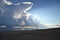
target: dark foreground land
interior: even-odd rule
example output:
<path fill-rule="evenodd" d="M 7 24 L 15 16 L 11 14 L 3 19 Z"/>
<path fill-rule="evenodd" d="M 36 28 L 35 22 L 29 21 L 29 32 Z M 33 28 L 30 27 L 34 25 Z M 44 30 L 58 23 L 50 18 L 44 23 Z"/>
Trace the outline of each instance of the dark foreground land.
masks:
<path fill-rule="evenodd" d="M 23 31 L 25 30 L 21 30 L 19 31 L 20 30 L 11 31 L 13 30 L 7 31 L 0 31 L 0 40 L 60 40 L 60 28 L 54 28 L 56 29 L 51 29 L 39 30 L 27 30 Z"/>

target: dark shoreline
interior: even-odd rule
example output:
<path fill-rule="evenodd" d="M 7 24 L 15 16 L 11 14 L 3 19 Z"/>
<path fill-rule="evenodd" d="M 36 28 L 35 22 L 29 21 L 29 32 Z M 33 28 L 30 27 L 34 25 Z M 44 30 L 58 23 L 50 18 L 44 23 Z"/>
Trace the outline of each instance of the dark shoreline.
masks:
<path fill-rule="evenodd" d="M 0 40 L 59 40 L 60 38 L 60 28 L 51 28 L 53 29 L 48 29 L 40 30 L 36 29 L 38 30 L 14 30 L 16 31 L 12 30 L 10 30 L 6 31 L 8 30 L 2 31 L 0 31 Z"/>

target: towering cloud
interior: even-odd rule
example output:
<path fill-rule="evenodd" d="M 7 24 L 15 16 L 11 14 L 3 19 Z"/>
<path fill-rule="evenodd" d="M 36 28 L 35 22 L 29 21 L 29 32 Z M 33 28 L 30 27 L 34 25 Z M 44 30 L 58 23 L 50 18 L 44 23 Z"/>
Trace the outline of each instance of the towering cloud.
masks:
<path fill-rule="evenodd" d="M 24 4 L 31 5 L 31 6 L 25 9 L 24 12 L 25 13 L 27 13 L 26 17 L 27 16 L 26 20 L 27 19 L 28 20 L 30 15 L 32 15 L 28 12 L 26 12 L 32 8 L 33 4 L 32 2 L 21 2 Z"/>
<path fill-rule="evenodd" d="M 28 23 L 26 21 L 28 21 L 28 20 L 31 14 L 27 11 L 30 10 L 33 4 L 32 2 L 21 2 L 21 3 L 20 2 L 19 3 L 16 3 L 16 4 L 10 1 L 7 1 L 7 0 L 1 0 L 2 3 L 0 3 L 1 5 L 0 5 L 0 10 L 1 12 L 0 12 L 0 25 L 13 26 L 13 25 L 20 25 L 22 23 L 22 20 L 24 21 L 24 23 Z M 4 15 L 2 13 L 4 12 Z M 3 5 L 3 6 L 2 6 Z M 2 15 L 1 14 L 2 14 Z M 2 16 L 3 15 L 3 16 Z M 2 19 L 1 19 L 2 18 Z"/>
<path fill-rule="evenodd" d="M 25 6 L 21 12 L 16 12 L 18 13 L 13 16 L 13 17 L 17 19 L 16 21 L 18 21 L 20 17 L 21 18 L 22 18 L 24 22 L 23 24 L 27 23 L 25 22 L 28 21 L 31 15 L 32 14 L 27 11 L 30 10 L 32 7 L 33 3 L 31 2 L 22 2 L 22 5 L 26 5 Z M 20 10 L 19 9 L 19 11 L 20 11 Z"/>

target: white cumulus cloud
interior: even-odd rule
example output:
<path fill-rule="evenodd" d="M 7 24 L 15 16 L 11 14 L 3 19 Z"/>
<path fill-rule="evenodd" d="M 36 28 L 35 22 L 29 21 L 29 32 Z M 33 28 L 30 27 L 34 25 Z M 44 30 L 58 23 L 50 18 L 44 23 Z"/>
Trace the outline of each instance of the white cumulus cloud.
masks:
<path fill-rule="evenodd" d="M 11 1 L 3 0 L 5 4 L 10 5 L 20 5 L 20 2 L 16 4 L 12 3 Z"/>
<path fill-rule="evenodd" d="M 5 0 L 3 0 L 5 4 L 10 5 L 12 5 L 12 2 Z"/>

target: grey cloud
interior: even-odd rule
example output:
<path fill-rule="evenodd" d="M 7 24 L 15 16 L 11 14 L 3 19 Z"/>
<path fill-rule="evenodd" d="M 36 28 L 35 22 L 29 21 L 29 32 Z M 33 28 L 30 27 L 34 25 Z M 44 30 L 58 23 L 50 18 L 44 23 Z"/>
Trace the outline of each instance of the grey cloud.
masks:
<path fill-rule="evenodd" d="M 27 4 L 24 3 L 24 4 L 23 3 L 20 4 L 19 2 L 18 4 L 14 4 L 12 2 L 8 2 L 6 0 L 3 0 L 4 1 L 0 0 L 1 3 L 0 3 L 1 5 L 0 5 L 0 10 L 1 12 L 0 12 L 0 25 L 6 25 L 6 26 L 14 26 L 14 25 L 20 25 L 22 20 L 21 19 L 24 19 L 20 17 L 24 16 L 24 14 L 26 14 L 26 13 L 24 13 L 25 10 L 28 11 L 28 10 L 25 9 L 30 8 L 32 6 L 32 4 L 30 4 L 30 2 L 28 3 L 28 2 L 26 2 Z M 4 10 L 4 15 L 2 13 L 3 13 Z M 2 6 L 2 5 L 4 5 Z M 27 22 L 25 21 L 25 22 Z M 28 5 L 27 5 L 28 4 Z M 27 13 L 28 13 L 28 12 Z M 1 15 L 2 14 L 2 15 Z M 3 16 L 2 16 L 3 15 Z M 15 17 L 15 18 L 14 17 Z M 17 20 L 17 21 L 16 21 Z"/>

